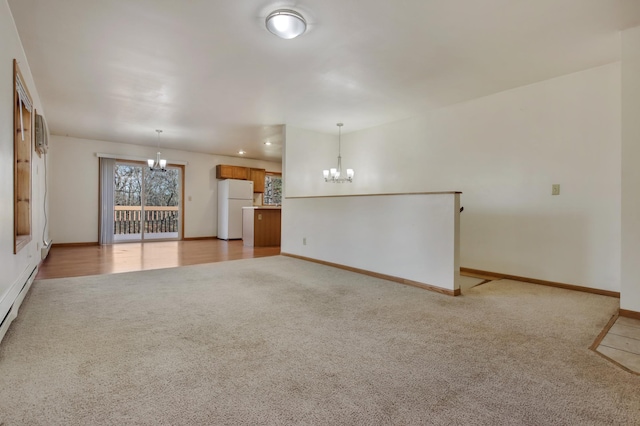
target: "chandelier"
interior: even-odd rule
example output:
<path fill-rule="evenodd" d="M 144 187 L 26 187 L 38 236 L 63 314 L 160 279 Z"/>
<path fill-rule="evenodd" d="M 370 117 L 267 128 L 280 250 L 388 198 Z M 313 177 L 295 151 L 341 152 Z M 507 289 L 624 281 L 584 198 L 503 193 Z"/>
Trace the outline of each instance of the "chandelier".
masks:
<path fill-rule="evenodd" d="M 157 145 L 158 151 L 156 155 L 156 160 L 148 159 L 147 162 L 150 169 L 155 171 L 160 170 L 166 173 L 166 168 L 167 160 L 160 158 L 161 154 L 159 150 L 159 145 L 160 133 L 162 133 L 162 130 L 158 129 L 156 131 L 158 136 L 157 139 Z"/>
<path fill-rule="evenodd" d="M 350 184 L 353 180 L 354 174 L 354 169 L 346 169 L 346 176 L 342 175 L 341 157 L 340 153 L 341 143 L 341 128 L 343 125 L 343 123 L 337 123 L 339 131 L 339 146 L 338 155 L 337 168 L 332 168 L 328 170 L 323 170 L 323 174 L 325 182 L 336 183 L 344 183 L 349 182 Z"/>

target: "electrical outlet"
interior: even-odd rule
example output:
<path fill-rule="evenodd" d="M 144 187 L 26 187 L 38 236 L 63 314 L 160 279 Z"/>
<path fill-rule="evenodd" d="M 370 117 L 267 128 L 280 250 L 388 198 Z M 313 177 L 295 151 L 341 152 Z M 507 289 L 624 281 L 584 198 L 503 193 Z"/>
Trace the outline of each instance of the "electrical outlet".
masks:
<path fill-rule="evenodd" d="M 303 245 L 307 245 L 307 241 L 306 237 L 303 237 Z"/>
<path fill-rule="evenodd" d="M 552 195 L 560 195 L 560 184 L 553 184 L 552 187 Z"/>

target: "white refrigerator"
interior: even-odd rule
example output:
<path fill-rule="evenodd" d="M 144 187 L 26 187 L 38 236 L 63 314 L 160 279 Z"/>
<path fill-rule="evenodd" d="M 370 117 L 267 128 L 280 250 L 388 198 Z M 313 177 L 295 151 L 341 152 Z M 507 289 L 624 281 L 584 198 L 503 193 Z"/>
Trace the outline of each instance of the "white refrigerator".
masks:
<path fill-rule="evenodd" d="M 253 204 L 253 182 L 244 180 L 227 179 L 218 181 L 218 196 L 217 237 L 224 240 L 235 239 L 242 239 L 242 207 L 251 207 Z"/>

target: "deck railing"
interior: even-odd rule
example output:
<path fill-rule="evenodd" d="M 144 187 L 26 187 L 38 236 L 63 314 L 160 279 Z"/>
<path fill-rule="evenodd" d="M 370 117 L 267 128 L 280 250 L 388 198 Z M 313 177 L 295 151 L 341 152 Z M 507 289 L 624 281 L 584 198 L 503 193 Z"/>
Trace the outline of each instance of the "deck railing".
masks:
<path fill-rule="evenodd" d="M 140 234 L 142 230 L 142 223 L 144 223 L 144 233 L 152 233 L 178 232 L 179 217 L 178 206 L 144 206 L 144 212 L 140 206 L 115 206 L 114 211 L 114 234 Z"/>

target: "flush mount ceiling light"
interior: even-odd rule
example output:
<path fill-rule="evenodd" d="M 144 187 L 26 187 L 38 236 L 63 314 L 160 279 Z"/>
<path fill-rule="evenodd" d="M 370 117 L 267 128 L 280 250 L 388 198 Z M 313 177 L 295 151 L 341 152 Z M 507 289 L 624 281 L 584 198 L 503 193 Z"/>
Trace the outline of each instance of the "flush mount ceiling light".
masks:
<path fill-rule="evenodd" d="M 160 158 L 161 154 L 159 150 L 159 145 L 160 133 L 162 133 L 162 130 L 158 129 L 156 131 L 158 136 L 157 139 L 157 147 L 158 151 L 155 160 L 151 159 L 147 160 L 149 168 L 152 170 L 160 170 L 166 173 L 166 168 L 167 160 Z"/>
<path fill-rule="evenodd" d="M 302 15 L 295 11 L 287 9 L 279 9 L 269 14 L 265 21 L 267 29 L 276 36 L 286 39 L 292 39 L 301 35 L 306 31 L 306 22 Z"/>
<path fill-rule="evenodd" d="M 332 168 L 327 170 L 323 170 L 323 175 L 325 182 L 334 183 L 350 183 L 353 181 L 354 173 L 354 169 L 346 169 L 346 176 L 342 175 L 341 158 L 340 150 L 341 144 L 341 128 L 343 125 L 343 123 L 337 123 L 339 131 L 339 144 L 337 164 L 337 168 Z"/>

